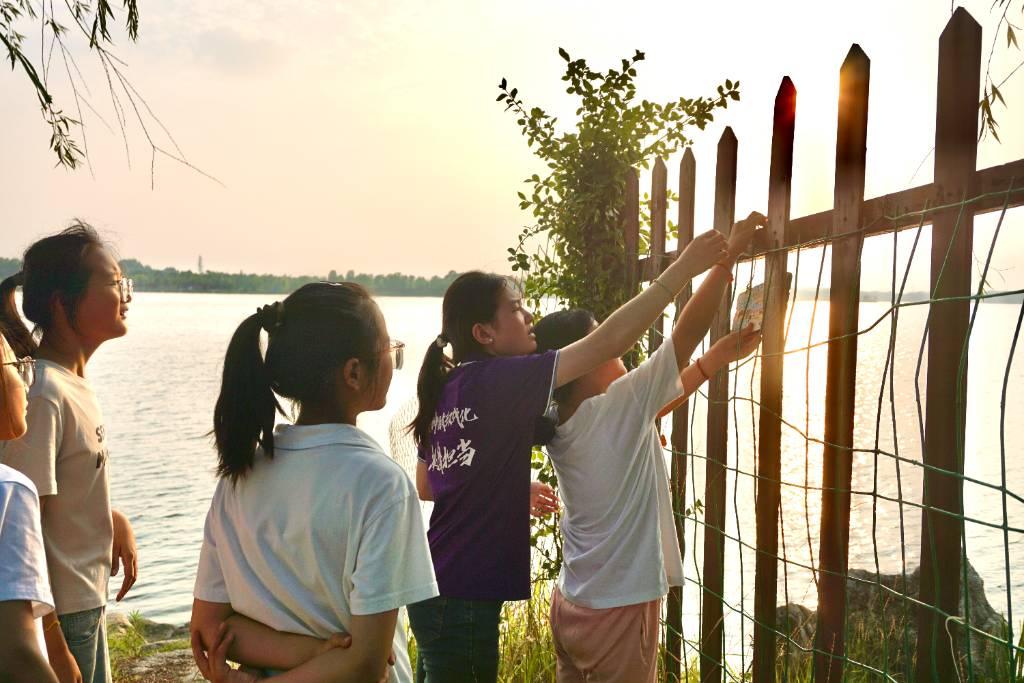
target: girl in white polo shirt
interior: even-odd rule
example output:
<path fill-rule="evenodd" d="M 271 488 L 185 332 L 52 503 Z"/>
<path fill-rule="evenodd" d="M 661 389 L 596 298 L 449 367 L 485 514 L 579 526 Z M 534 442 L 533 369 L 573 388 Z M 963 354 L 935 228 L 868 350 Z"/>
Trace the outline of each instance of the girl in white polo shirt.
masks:
<path fill-rule="evenodd" d="M 228 347 L 213 421 L 220 479 L 207 518 L 197 577 L 191 625 L 197 662 L 211 679 L 247 680 L 247 675 L 225 669 L 224 656 L 256 669 L 289 670 L 279 676 L 282 681 L 386 680 L 403 683 L 412 681 L 404 630 L 397 622 L 399 607 L 438 595 L 415 487 L 399 466 L 355 423 L 359 413 L 383 408 L 394 368 L 401 367 L 402 344 L 389 338 L 385 322 L 374 300 L 358 284 L 326 282 L 306 285 L 280 302 L 264 307 L 241 323 Z M 274 426 L 278 395 L 296 402 L 299 411 L 295 423 Z M 350 646 L 324 650 L 320 644 L 337 632 L 351 636 Z M 261 352 L 262 332 L 267 332 L 266 353 Z"/>
<path fill-rule="evenodd" d="M 556 391 L 559 424 L 547 450 L 556 472 L 565 513 L 562 519 L 563 563 L 552 598 L 551 619 L 559 683 L 573 683 L 591 680 L 622 683 L 654 682 L 656 674 L 660 602 L 670 585 L 682 585 L 682 563 L 674 527 L 665 460 L 654 421 L 669 403 L 691 393 L 728 363 L 750 354 L 759 344 L 760 334 L 749 326 L 720 339 L 704 356 L 691 365 L 689 358 L 706 333 L 730 279 L 733 260 L 746 249 L 756 225 L 765 222 L 756 212 L 733 228 L 727 257 L 708 272 L 707 277 L 682 312 L 668 340 L 634 371 L 628 373 L 620 359 L 613 359 Z M 549 314 L 534 327 L 539 352 L 563 348 L 590 334 L 598 326 L 591 313 L 576 309 Z"/>

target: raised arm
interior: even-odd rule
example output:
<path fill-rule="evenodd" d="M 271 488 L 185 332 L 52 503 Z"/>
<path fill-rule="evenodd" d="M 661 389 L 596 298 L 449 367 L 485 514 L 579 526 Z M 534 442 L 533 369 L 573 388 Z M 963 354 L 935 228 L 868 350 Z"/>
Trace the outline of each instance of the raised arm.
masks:
<path fill-rule="evenodd" d="M 724 259 L 716 263 L 710 270 L 701 285 L 687 303 L 677 320 L 671 335 L 680 373 L 686 368 L 694 351 L 706 334 L 719 307 L 726 289 L 732 278 L 731 271 L 736 259 L 746 251 L 757 227 L 766 223 L 766 218 L 760 213 L 752 212 L 747 218 L 738 222 L 733 226 L 728 243 L 728 252 Z"/>
<path fill-rule="evenodd" d="M 606 361 L 624 355 L 640 338 L 691 279 L 727 256 L 727 240 L 719 233 L 713 230 L 696 237 L 682 253 L 650 286 L 614 312 L 593 332 L 560 351 L 555 381 L 556 388 L 565 385 Z"/>
<path fill-rule="evenodd" d="M 754 351 L 760 342 L 761 334 L 759 330 L 755 330 L 752 324 L 748 324 L 744 329 L 734 331 L 718 340 L 697 362 L 687 365 L 681 372 L 681 383 L 683 390 L 680 396 L 662 408 L 656 418 L 663 418 L 684 402 L 705 382 L 730 363 L 744 358 Z"/>

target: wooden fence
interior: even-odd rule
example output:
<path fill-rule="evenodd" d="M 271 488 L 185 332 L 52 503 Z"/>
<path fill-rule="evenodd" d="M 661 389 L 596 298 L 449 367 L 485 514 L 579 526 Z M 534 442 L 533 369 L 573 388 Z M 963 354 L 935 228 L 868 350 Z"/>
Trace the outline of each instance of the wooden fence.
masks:
<path fill-rule="evenodd" d="M 754 258 L 764 258 L 767 300 L 762 337 L 756 494 L 756 568 L 754 608 L 753 678 L 757 683 L 775 681 L 778 627 L 776 623 L 781 466 L 781 431 L 785 300 L 783 279 L 789 250 L 815 244 L 831 244 L 832 254 L 818 578 L 818 616 L 814 658 L 815 680 L 825 683 L 843 681 L 851 492 L 861 249 L 865 238 L 930 223 L 932 230 L 923 497 L 920 595 L 909 596 L 918 602 L 917 680 L 956 682 L 955 643 L 946 635 L 945 616 L 957 614 L 962 569 L 964 400 L 951 400 L 951 386 L 966 396 L 967 368 L 962 353 L 968 341 L 974 215 L 1024 205 L 1024 160 L 976 171 L 978 105 L 981 67 L 981 27 L 963 8 L 956 10 L 939 39 L 934 182 L 872 199 L 864 199 L 870 59 L 854 44 L 841 67 L 833 210 L 791 219 L 790 204 L 797 91 L 789 77 L 782 78 L 774 110 L 766 231 L 755 237 Z M 708 390 L 700 656 L 701 681 L 720 681 L 724 677 L 723 614 L 728 433 L 728 373 L 724 370 L 713 377 Z M 660 159 L 653 168 L 651 254 L 637 261 L 631 282 L 651 281 L 677 255 L 666 252 L 666 167 Z M 728 127 L 717 146 L 713 228 L 727 235 L 734 221 L 738 141 Z M 685 502 L 688 405 L 683 404 L 672 415 L 671 485 L 676 513 Z M 678 232 L 680 250 L 693 238 L 696 162 L 690 149 L 680 162 Z M 664 662 L 669 681 L 681 678 L 682 590 L 674 587 L 668 597 Z M 627 253 L 637 254 L 639 227 L 639 187 L 635 173 L 628 182 L 623 228 Z M 725 297 L 711 329 L 712 342 L 729 332 L 731 295 Z M 652 347 L 661 342 L 661 326 L 651 334 Z M 689 289 L 678 298 L 677 312 L 690 297 Z M 677 513 L 677 532 L 683 548 L 682 518 Z"/>

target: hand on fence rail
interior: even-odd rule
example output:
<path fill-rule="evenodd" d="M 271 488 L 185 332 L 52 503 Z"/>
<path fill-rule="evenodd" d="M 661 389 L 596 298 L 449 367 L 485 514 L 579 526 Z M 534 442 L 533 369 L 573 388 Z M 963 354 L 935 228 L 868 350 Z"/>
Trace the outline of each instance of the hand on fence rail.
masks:
<path fill-rule="evenodd" d="M 729 265 L 748 252 L 757 227 L 767 227 L 767 218 L 759 212 L 753 211 L 745 218 L 735 223 L 731 231 L 728 241 Z"/>
<path fill-rule="evenodd" d="M 697 274 L 704 272 L 717 263 L 728 257 L 728 244 L 726 238 L 719 232 L 715 230 L 710 230 L 695 237 L 679 256 L 679 260 L 684 266 L 683 270 Z"/>

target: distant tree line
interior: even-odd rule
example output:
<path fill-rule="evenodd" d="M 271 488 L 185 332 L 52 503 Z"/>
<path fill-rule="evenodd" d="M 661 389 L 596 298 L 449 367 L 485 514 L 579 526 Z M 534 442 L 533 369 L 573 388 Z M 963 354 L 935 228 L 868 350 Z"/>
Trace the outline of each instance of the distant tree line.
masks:
<path fill-rule="evenodd" d="M 174 268 L 154 269 L 134 259 L 123 259 L 120 264 L 125 273 L 134 280 L 137 291 L 224 293 L 288 293 L 304 284 L 324 280 L 316 276 L 282 276 L 265 274 L 261 275 L 240 273 L 235 274 L 210 271 L 197 273 L 190 270 L 180 271 Z M 451 270 L 445 275 L 428 278 L 397 273 L 378 275 L 356 273 L 351 269 L 342 275 L 333 269 L 327 276 L 326 280 L 355 282 L 367 288 L 372 294 L 382 296 L 443 296 L 448 286 L 460 274 Z M 18 271 L 21 264 L 19 259 L 0 257 L 0 280 Z M 865 291 L 861 292 L 861 302 L 890 302 L 891 293 L 887 291 Z M 1024 295 L 1014 294 L 986 299 L 990 303 L 1018 304 L 1024 302 Z M 904 292 L 903 302 L 927 301 L 928 292 Z M 798 300 L 811 300 L 815 298 L 815 290 L 800 289 L 797 294 Z M 828 300 L 829 288 L 822 288 L 816 293 L 819 300 Z"/>
<path fill-rule="evenodd" d="M 221 293 L 287 293 L 305 284 L 322 280 L 355 282 L 367 288 L 372 294 L 382 296 L 442 296 L 450 283 L 457 277 L 458 273 L 451 271 L 445 275 L 428 278 L 398 273 L 379 275 L 356 273 L 351 269 L 342 275 L 333 270 L 326 276 L 288 276 L 265 274 L 229 273 L 210 271 L 199 273 L 188 270 L 181 271 L 174 268 L 155 269 L 134 259 L 125 259 L 120 262 L 124 273 L 133 279 L 137 291 Z M 6 277 L 20 270 L 20 259 L 0 257 L 0 278 Z"/>

